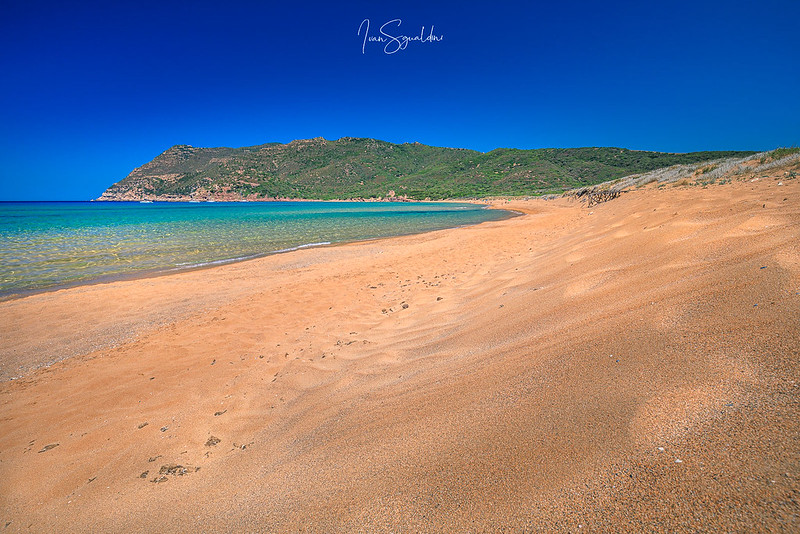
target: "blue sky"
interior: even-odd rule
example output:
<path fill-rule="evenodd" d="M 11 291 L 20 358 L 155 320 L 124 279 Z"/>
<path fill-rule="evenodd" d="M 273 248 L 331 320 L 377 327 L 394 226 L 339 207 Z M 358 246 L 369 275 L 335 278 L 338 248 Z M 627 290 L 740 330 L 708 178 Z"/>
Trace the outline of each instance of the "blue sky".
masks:
<path fill-rule="evenodd" d="M 322 136 L 328 139 L 350 136 L 474 149 L 609 146 L 675 152 L 734 149 L 762 150 L 800 144 L 800 43 L 797 32 L 800 9 L 798 0 L 630 2 L 411 2 L 236 2 L 81 2 L 56 4 L 9 0 L 0 5 L 0 200 L 84 200 L 96 197 L 107 187 L 174 144 L 201 146 L 241 146 Z M 433 42 L 410 41 L 403 50 L 388 54 L 397 45 L 379 32 L 382 25 L 387 36 L 436 36 Z M 364 42 L 363 20 L 370 19 L 369 36 L 388 40 Z"/>

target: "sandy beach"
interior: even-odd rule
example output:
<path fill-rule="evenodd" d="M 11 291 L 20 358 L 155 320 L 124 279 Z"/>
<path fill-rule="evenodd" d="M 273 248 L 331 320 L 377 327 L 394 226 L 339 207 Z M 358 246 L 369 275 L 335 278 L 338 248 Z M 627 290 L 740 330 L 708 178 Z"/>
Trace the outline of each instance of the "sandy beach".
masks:
<path fill-rule="evenodd" d="M 651 184 L 590 208 L 574 199 L 496 202 L 497 207 L 525 212 L 518 218 L 426 234 L 304 250 L 202 270 L 64 289 L 0 302 L 0 524 L 6 532 L 210 532 L 214 531 L 315 532 L 717 532 L 800 531 L 800 181 L 778 167 L 748 180 L 705 186 Z"/>

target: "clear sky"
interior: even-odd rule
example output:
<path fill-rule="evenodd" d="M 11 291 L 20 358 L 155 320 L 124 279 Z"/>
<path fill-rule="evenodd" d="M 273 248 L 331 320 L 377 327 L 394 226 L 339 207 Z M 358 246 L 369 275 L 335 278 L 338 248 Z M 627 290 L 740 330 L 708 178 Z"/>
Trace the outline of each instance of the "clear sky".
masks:
<path fill-rule="evenodd" d="M 734 149 L 762 150 L 800 144 L 800 4 L 799 0 L 719 1 L 622 1 L 418 2 L 412 1 L 282 2 L 37 2 L 33 0 L 3 0 L 0 11 L 0 200 L 85 200 L 99 196 L 105 188 L 176 143 L 198 146 L 243 146 L 321 136 L 331 140 L 349 136 L 473 149 L 608 146 L 675 152 Z M 417 37 L 395 52 L 401 42 L 390 37 Z"/>

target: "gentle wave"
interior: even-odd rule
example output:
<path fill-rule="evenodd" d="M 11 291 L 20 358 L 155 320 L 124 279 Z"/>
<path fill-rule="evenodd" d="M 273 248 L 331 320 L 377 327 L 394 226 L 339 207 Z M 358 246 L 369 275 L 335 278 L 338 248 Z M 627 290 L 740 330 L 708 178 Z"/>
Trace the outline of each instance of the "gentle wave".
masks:
<path fill-rule="evenodd" d="M 319 242 L 317 243 L 309 243 L 287 248 L 276 250 L 261 254 L 257 254 L 213 261 L 197 263 L 191 263 L 189 262 L 176 264 L 176 269 L 171 270 L 178 270 L 198 268 L 207 266 L 231 263 L 259 258 L 268 255 L 289 252 L 307 248 L 329 245 L 331 245 L 331 242 Z"/>

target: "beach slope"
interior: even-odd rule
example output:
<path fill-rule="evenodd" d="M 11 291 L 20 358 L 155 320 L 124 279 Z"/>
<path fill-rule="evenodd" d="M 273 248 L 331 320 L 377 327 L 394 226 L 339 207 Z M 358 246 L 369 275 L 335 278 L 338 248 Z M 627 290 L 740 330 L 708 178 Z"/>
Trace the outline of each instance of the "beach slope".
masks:
<path fill-rule="evenodd" d="M 8 531 L 309 531 L 313 532 L 458 531 L 800 531 L 800 180 L 790 175 L 797 163 L 724 184 L 645 186 L 590 208 L 573 199 L 497 202 L 498 206 L 526 213 L 518 218 L 426 234 L 298 251 L 210 269 L 54 291 L 0 303 L 0 364 L 5 381 L 0 386 L 0 523 Z"/>

